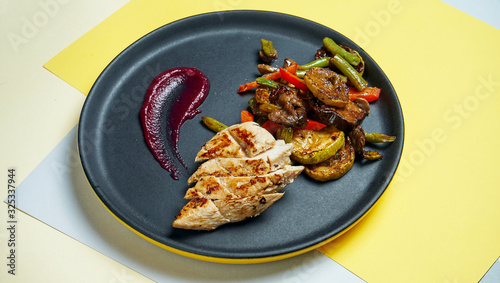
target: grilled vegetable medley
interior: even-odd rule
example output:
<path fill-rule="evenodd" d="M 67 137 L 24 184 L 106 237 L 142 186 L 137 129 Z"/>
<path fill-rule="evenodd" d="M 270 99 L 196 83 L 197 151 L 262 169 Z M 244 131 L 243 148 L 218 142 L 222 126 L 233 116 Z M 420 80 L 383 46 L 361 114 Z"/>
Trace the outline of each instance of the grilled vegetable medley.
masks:
<path fill-rule="evenodd" d="M 241 112 L 241 122 L 255 121 L 277 138 L 293 144 L 291 159 L 305 166 L 304 172 L 312 178 L 321 181 L 338 179 L 349 171 L 353 165 L 355 158 L 374 160 L 382 159 L 382 155 L 376 151 L 365 150 L 365 142 L 392 142 L 396 137 L 378 133 L 366 133 L 360 125 L 370 112 L 370 102 L 377 100 L 382 90 L 375 86 L 370 86 L 364 78 L 365 64 L 359 53 L 349 47 L 338 44 L 326 36 L 309 63 L 300 64 L 289 58 L 284 59 L 281 66 L 276 65 L 278 51 L 270 40 L 262 39 L 259 54 L 262 63 L 256 66 L 261 76 L 251 82 L 240 85 L 237 92 L 243 95 L 253 94 L 248 103 L 249 107 Z M 204 121 L 212 130 L 219 131 L 226 126 L 205 116 Z"/>

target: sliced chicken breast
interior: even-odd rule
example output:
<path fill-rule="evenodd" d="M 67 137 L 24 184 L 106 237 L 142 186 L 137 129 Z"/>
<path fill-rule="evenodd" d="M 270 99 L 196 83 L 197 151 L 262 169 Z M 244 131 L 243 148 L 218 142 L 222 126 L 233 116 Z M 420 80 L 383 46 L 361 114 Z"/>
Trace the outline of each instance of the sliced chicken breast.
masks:
<path fill-rule="evenodd" d="M 290 158 L 293 147 L 292 143 L 286 144 L 284 140 L 277 140 L 275 147 L 271 149 L 264 153 L 262 153 L 266 155 L 272 171 L 274 171 L 284 167 L 285 166 L 291 164 L 291 160 Z"/>
<path fill-rule="evenodd" d="M 249 197 L 224 200 L 211 200 L 203 198 L 192 199 L 185 205 L 172 224 L 174 228 L 178 228 L 194 230 L 212 230 L 222 225 L 232 222 L 238 222 L 248 218 L 257 216 L 268 208 L 283 196 L 283 193 L 275 193 L 277 194 L 258 195 Z"/>
<path fill-rule="evenodd" d="M 223 200 L 213 200 L 214 204 L 218 207 L 220 212 L 224 217 L 232 222 L 238 222 L 248 218 L 257 216 L 267 209 L 275 202 L 280 199 L 283 195 L 283 193 L 274 193 L 276 194 L 257 195 L 243 198 L 239 198 Z"/>
<path fill-rule="evenodd" d="M 229 127 L 228 130 L 232 136 L 239 144 L 243 149 L 247 155 L 247 157 L 253 157 L 261 153 L 266 151 L 271 148 L 275 145 L 276 141 L 274 137 L 270 132 L 263 128 L 258 124 L 254 122 L 246 122 L 240 124 Z"/>
<path fill-rule="evenodd" d="M 188 189 L 185 195 L 186 199 L 196 198 L 219 199 L 227 199 L 241 197 L 245 197 L 262 194 L 267 194 L 280 192 L 282 190 L 289 184 L 293 182 L 298 175 L 303 171 L 304 167 L 302 166 L 292 166 L 288 165 L 283 168 L 267 174 L 256 176 L 232 177 L 223 177 L 207 176 L 203 177 L 197 182 L 195 186 Z"/>
<path fill-rule="evenodd" d="M 173 222 L 172 226 L 176 228 L 188 229 L 193 230 L 212 230 L 222 225 L 230 222 L 229 219 L 225 218 L 220 212 L 218 207 L 210 200 L 202 198 L 198 198 L 196 199 L 192 199 L 185 205 L 177 216 L 175 221 Z"/>
<path fill-rule="evenodd" d="M 197 154 L 194 162 L 202 162 L 206 160 L 218 157 L 231 157 L 235 158 L 240 157 L 253 157 L 271 148 L 275 145 L 276 141 L 272 135 L 265 129 L 261 127 L 255 122 L 248 122 L 231 126 L 219 132 L 203 146 L 201 150 Z"/>
<path fill-rule="evenodd" d="M 197 183 L 186 191 L 185 198 L 190 199 L 178 215 L 172 225 L 176 228 L 196 230 L 212 230 L 227 223 L 241 221 L 248 218 L 258 216 L 283 196 L 282 190 L 289 184 L 304 170 L 304 166 L 292 166 L 290 157 L 293 147 L 292 143 L 287 144 L 282 140 L 276 140 L 269 132 L 253 122 L 248 122 L 229 127 L 215 135 L 212 139 L 208 141 L 198 153 L 195 160 L 199 162 L 203 162 L 188 180 L 188 184 Z"/>
<path fill-rule="evenodd" d="M 202 176 L 228 177 L 233 176 L 254 176 L 266 174 L 281 168 L 291 163 L 290 157 L 293 144 L 286 144 L 280 139 L 273 148 L 254 157 L 250 158 L 217 158 L 211 159 L 201 164 L 198 168 L 188 180 L 188 184 L 198 181 Z"/>
<path fill-rule="evenodd" d="M 222 131 L 218 132 L 214 137 L 204 144 L 202 148 L 197 154 L 194 162 L 200 162 L 217 157 L 232 157 L 236 158 L 241 157 L 246 157 L 246 154 L 243 149 L 237 141 L 232 137 L 227 128 Z"/>

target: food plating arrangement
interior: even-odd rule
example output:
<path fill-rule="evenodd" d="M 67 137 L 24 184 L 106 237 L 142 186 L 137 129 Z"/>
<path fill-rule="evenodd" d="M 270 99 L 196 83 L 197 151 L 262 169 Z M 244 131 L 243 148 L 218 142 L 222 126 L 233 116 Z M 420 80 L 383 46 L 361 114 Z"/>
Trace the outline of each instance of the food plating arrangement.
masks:
<path fill-rule="evenodd" d="M 241 123 L 229 126 L 210 117 L 202 117 L 203 123 L 217 134 L 199 150 L 195 161 L 201 164 L 188 180 L 188 185 L 196 184 L 188 190 L 184 198 L 189 200 L 173 223 L 173 227 L 197 230 L 212 230 L 226 223 L 237 222 L 257 216 L 283 196 L 282 190 L 293 181 L 303 170 L 309 177 L 319 181 L 328 181 L 338 179 L 350 171 L 356 157 L 369 160 L 378 160 L 383 158 L 379 152 L 365 149 L 365 143 L 381 143 L 394 141 L 396 137 L 378 133 L 366 133 L 360 125 L 370 112 L 370 102 L 379 99 L 381 90 L 375 86 L 369 86 L 363 76 L 365 64 L 359 53 L 349 47 L 339 45 L 330 38 L 325 37 L 321 48 L 316 51 L 312 62 L 301 65 L 287 57 L 281 67 L 270 65 L 278 59 L 278 52 L 270 40 L 261 39 L 261 49 L 258 54 L 263 63 L 256 65 L 261 75 L 253 81 L 239 86 L 237 92 L 242 95 L 253 93 L 246 109 L 241 110 Z M 180 126 L 188 119 L 193 119 L 200 111 L 196 109 L 208 95 L 210 84 L 206 76 L 196 68 L 180 67 L 165 71 L 156 77 L 148 89 L 140 115 L 145 138 L 151 151 L 160 164 L 177 180 L 179 171 L 168 154 L 164 136 L 168 137 L 172 152 L 182 165 L 187 168 L 177 148 Z M 165 111 L 170 95 L 182 87 L 182 97 L 170 111 Z M 162 119 L 167 119 L 169 133 L 162 136 Z"/>

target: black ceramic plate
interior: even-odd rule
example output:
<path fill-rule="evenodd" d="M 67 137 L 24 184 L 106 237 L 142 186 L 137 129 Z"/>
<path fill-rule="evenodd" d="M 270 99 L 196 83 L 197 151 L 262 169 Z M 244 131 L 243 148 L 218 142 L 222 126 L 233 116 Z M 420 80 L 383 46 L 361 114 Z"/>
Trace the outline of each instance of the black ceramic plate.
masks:
<path fill-rule="evenodd" d="M 78 143 L 83 167 L 89 182 L 98 197 L 111 213 L 127 226 L 148 240 L 164 248 L 187 256 L 211 261 L 237 263 L 263 262 L 285 258 L 311 250 L 333 239 L 352 226 L 366 214 L 386 189 L 398 165 L 403 145 L 404 128 L 401 107 L 391 83 L 374 60 L 352 41 L 332 29 L 310 21 L 290 15 L 258 11 L 229 11 L 198 15 L 170 23 L 144 36 L 125 50 L 110 63 L 95 83 L 84 105 L 80 119 Z M 382 89 L 381 98 L 372 104 L 371 113 L 362 125 L 367 132 L 380 132 L 398 136 L 396 142 L 376 148 L 384 155 L 384 160 L 373 162 L 356 161 L 351 171 L 339 180 L 321 183 L 302 175 L 286 188 L 284 197 L 259 216 L 239 223 L 225 225 L 213 231 L 205 232 L 174 229 L 171 224 L 185 203 L 183 196 L 188 187 L 185 180 L 197 167 L 193 160 L 198 150 L 215 134 L 201 124 L 201 116 L 209 116 L 228 124 L 239 123 L 239 112 L 247 107 L 251 94 L 241 95 L 236 93 L 238 85 L 255 79 L 258 75 L 256 67 L 261 38 L 272 40 L 281 57 L 276 64 L 282 64 L 284 57 L 292 58 L 300 64 L 310 62 L 325 36 L 359 51 L 366 63 L 365 78 L 369 83 Z M 164 70 L 179 66 L 196 67 L 210 79 L 211 87 L 209 95 L 200 109 L 203 113 L 182 125 L 179 142 L 181 155 L 190 168 L 175 182 L 154 158 L 144 139 L 139 117 L 139 112 L 148 86 L 154 77 Z"/>

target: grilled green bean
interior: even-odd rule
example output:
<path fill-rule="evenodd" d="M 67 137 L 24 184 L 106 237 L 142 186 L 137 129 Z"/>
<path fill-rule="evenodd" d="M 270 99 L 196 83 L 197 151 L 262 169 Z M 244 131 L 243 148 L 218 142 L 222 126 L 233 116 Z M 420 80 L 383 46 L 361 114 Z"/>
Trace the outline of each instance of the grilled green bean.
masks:
<path fill-rule="evenodd" d="M 299 65 L 298 68 L 298 70 L 307 70 L 313 67 L 329 67 L 330 57 L 322 57 L 324 58 L 317 59 L 313 61 L 303 65 Z"/>
<path fill-rule="evenodd" d="M 250 99 L 249 98 L 248 105 L 250 108 L 251 108 L 255 106 L 257 106 L 257 102 L 255 96 L 253 97 Z"/>
<path fill-rule="evenodd" d="M 378 133 L 366 133 L 365 136 L 366 142 L 375 143 L 379 143 L 392 142 L 397 138 L 394 136 L 389 136 L 384 134 Z"/>
<path fill-rule="evenodd" d="M 278 84 L 278 83 L 268 79 L 261 77 L 260 77 L 256 79 L 256 81 L 259 85 L 266 86 L 273 88 L 277 88 Z"/>
<path fill-rule="evenodd" d="M 338 55 L 333 56 L 331 59 L 332 64 L 338 68 L 348 79 L 358 90 L 362 90 L 368 86 L 368 84 L 362 76 L 348 63 L 345 59 Z"/>
<path fill-rule="evenodd" d="M 276 133 L 276 137 L 285 141 L 285 143 L 289 143 L 292 142 L 293 134 L 293 128 L 291 127 L 284 127 L 279 129 L 278 129 Z"/>
<path fill-rule="evenodd" d="M 379 152 L 375 151 L 365 151 L 363 155 L 363 158 L 369 160 L 381 160 L 383 157 Z"/>
<path fill-rule="evenodd" d="M 297 77 L 302 78 L 303 78 L 305 74 L 307 71 L 308 70 L 297 70 L 296 73 Z"/>
<path fill-rule="evenodd" d="M 348 63 L 354 66 L 356 66 L 361 62 L 360 58 L 356 55 L 349 52 L 335 43 L 331 38 L 325 37 L 323 40 L 323 44 L 326 49 L 335 55 L 338 55 L 345 59 Z"/>
<path fill-rule="evenodd" d="M 219 132 L 223 130 L 228 127 L 226 125 L 212 118 L 204 116 L 202 119 L 203 123 L 210 129 L 215 132 Z"/>
<path fill-rule="evenodd" d="M 277 54 L 275 54 L 275 49 L 274 49 L 272 41 L 264 40 L 266 39 L 261 39 L 261 41 L 262 49 L 265 55 L 269 57 L 273 57 Z"/>

